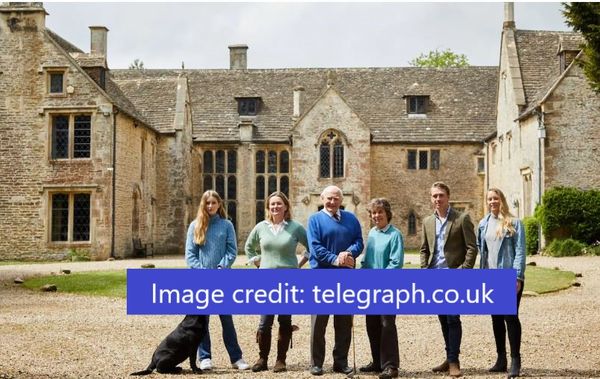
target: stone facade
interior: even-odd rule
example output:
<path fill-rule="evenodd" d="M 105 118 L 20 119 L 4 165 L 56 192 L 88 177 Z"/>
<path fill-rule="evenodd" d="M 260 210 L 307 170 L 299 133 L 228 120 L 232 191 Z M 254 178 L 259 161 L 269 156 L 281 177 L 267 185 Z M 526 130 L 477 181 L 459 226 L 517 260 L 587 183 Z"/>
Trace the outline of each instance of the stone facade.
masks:
<path fill-rule="evenodd" d="M 319 196 L 323 188 L 334 183 L 344 191 L 344 206 L 359 217 L 365 237 L 370 227 L 366 206 L 372 197 L 388 197 L 395 213 L 393 223 L 402 230 L 408 249 L 420 246 L 421 220 L 433 211 L 428 192 L 432 183 L 441 179 L 451 187 L 451 206 L 469 212 L 475 224 L 485 214 L 484 189 L 496 185 L 506 192 L 514 212 L 520 216 L 531 214 L 544 188 L 559 185 L 598 188 L 600 175 L 591 169 L 598 160 L 599 129 L 593 127 L 600 116 L 598 96 L 589 89 L 578 66 L 571 64 L 581 37 L 573 33 L 517 31 L 510 7 L 503 29 L 500 67 L 479 67 L 431 69 L 409 67 L 338 69 L 247 69 L 247 45 L 230 46 L 232 66 L 227 70 L 109 70 L 106 61 L 107 31 L 105 27 L 91 27 L 91 50 L 87 54 L 45 27 L 45 12 L 39 3 L 11 3 L 0 6 L 0 119 L 0 259 L 60 259 L 75 249 L 87 253 L 94 259 L 132 256 L 132 238 L 153 244 L 155 254 L 183 254 L 187 227 L 196 215 L 202 192 L 216 188 L 225 200 L 229 216 L 234 223 L 240 248 L 254 225 L 264 217 L 264 199 L 275 189 L 289 193 L 295 219 L 304 224 L 321 205 Z M 75 124 L 81 115 L 90 123 L 89 155 L 75 157 Z M 56 157 L 60 136 L 67 139 L 65 156 Z"/>
<path fill-rule="evenodd" d="M 559 186 L 570 186 L 585 189 L 598 188 L 600 184 L 600 174 L 592 168 L 598 163 L 598 147 L 600 143 L 600 133 L 596 125 L 600 115 L 600 97 L 591 90 L 577 61 L 581 57 L 580 46 L 583 41 L 580 34 L 565 32 L 526 31 L 516 29 L 514 20 L 507 19 L 504 24 L 501 50 L 496 132 L 486 140 L 487 187 L 499 187 L 505 192 L 512 212 L 520 217 L 532 215 L 545 190 Z M 507 8 L 512 8 L 512 4 L 507 4 Z"/>

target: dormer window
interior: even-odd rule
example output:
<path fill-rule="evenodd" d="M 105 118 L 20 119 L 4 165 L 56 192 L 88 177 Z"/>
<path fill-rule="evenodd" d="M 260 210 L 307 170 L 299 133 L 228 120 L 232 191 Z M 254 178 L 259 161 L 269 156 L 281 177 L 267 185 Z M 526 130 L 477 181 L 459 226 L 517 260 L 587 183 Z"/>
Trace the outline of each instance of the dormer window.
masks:
<path fill-rule="evenodd" d="M 561 73 L 565 71 L 568 66 L 570 65 L 577 55 L 579 51 L 563 51 L 559 53 L 560 71 Z"/>
<path fill-rule="evenodd" d="M 427 113 L 429 101 L 429 96 L 422 96 L 406 96 L 407 104 L 407 112 L 410 116 L 412 114 L 415 115 L 424 115 Z"/>
<path fill-rule="evenodd" d="M 253 116 L 259 113 L 260 97 L 245 97 L 243 98 L 236 98 L 238 105 L 238 114 L 242 116 Z"/>

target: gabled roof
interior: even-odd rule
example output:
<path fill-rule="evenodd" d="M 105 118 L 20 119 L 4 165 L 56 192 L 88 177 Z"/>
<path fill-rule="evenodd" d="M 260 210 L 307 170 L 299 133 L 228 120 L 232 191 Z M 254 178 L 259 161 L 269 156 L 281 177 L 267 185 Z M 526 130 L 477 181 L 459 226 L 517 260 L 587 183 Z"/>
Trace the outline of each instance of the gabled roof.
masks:
<path fill-rule="evenodd" d="M 135 106 L 139 110 L 146 116 L 152 126 L 161 132 L 174 132 L 175 109 L 177 97 L 177 81 L 180 73 L 174 70 L 140 70 L 126 69 L 124 70 L 112 70 L 111 75 L 113 79 Z"/>
<path fill-rule="evenodd" d="M 335 88 L 371 130 L 374 142 L 479 142 L 495 129 L 495 110 L 497 67 L 469 67 L 448 69 L 402 68 L 279 69 L 267 70 L 186 70 L 190 93 L 194 141 L 238 143 L 240 139 L 238 127 L 240 120 L 235 97 L 260 97 L 262 101 L 260 113 L 254 117 L 254 140 L 258 142 L 287 142 L 293 125 L 293 89 L 298 86 L 304 87 L 303 113 L 309 108 L 326 87 L 328 75 L 333 74 Z M 153 125 L 164 124 L 175 104 L 175 80 L 180 70 L 117 70 L 113 72 L 116 81 L 139 108 L 148 100 L 145 111 Z M 426 118 L 409 118 L 405 111 L 406 95 L 429 94 L 431 103 L 430 110 Z M 166 108 L 151 115 L 148 109 L 162 105 Z"/>
<path fill-rule="evenodd" d="M 106 76 L 104 89 L 99 86 L 86 72 L 82 67 L 96 67 L 96 65 L 101 63 L 96 56 L 89 55 L 87 60 L 86 54 L 75 46 L 47 28 L 45 28 L 47 36 L 59 46 L 65 52 L 66 56 L 74 65 L 78 66 L 82 74 L 88 77 L 89 81 L 98 88 L 99 91 L 105 94 L 112 103 L 122 111 L 131 117 L 141 122 L 148 127 L 153 128 L 146 117 L 140 112 L 136 108 L 129 99 L 125 96 L 121 90 L 112 80 L 109 75 Z"/>
<path fill-rule="evenodd" d="M 533 102 L 536 98 L 540 98 L 540 92 L 549 87 L 560 75 L 560 63 L 557 53 L 561 42 L 566 44 L 564 50 L 570 50 L 581 44 L 583 40 L 580 34 L 572 32 L 542 31 L 516 30 L 515 34 L 517 49 L 527 104 Z"/>

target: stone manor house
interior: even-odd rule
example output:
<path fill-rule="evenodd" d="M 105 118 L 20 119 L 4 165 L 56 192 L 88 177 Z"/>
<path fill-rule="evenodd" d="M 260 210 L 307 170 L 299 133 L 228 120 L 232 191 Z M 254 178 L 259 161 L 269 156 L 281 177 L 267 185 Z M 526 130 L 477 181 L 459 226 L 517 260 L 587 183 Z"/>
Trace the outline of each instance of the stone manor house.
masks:
<path fill-rule="evenodd" d="M 506 4 L 499 67 L 419 68 L 250 69 L 247 63 L 247 45 L 230 45 L 230 69 L 109 70 L 106 59 L 108 28 L 101 26 L 90 26 L 91 50 L 85 52 L 45 27 L 46 13 L 41 3 L 3 3 L 0 7 L 0 259 L 59 259 L 72 250 L 87 252 L 95 259 L 132 257 L 134 239 L 153 244 L 155 254 L 183 254 L 186 229 L 195 216 L 202 192 L 215 188 L 224 199 L 241 246 L 257 221 L 264 219 L 264 198 L 275 189 L 289 194 L 295 219 L 305 224 L 309 215 L 320 208 L 319 192 L 330 183 L 344 189 L 344 207 L 356 213 L 366 234 L 370 224 L 365 206 L 372 197 L 388 197 L 395 213 L 392 222 L 402 230 L 408 247 L 419 246 L 421 220 L 432 211 L 428 190 L 432 182 L 443 179 L 450 185 L 452 206 L 469 212 L 475 222 L 483 216 L 485 187 L 498 186 L 507 192 L 513 212 L 521 217 L 530 215 L 545 189 L 556 185 L 599 188 L 600 100 L 590 89 L 576 61 L 583 39 L 576 33 L 516 30 L 511 3 Z"/>

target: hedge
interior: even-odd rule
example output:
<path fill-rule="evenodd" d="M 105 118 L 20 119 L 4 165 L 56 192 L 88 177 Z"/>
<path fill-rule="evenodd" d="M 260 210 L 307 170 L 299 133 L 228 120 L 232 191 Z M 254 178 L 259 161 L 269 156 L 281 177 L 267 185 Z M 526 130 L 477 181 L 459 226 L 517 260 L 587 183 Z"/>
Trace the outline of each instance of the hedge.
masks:
<path fill-rule="evenodd" d="M 539 223 L 535 217 L 526 217 L 522 220 L 524 227 L 525 231 L 526 243 L 526 254 L 529 255 L 537 254 L 539 247 L 539 234 L 538 236 Z"/>
<path fill-rule="evenodd" d="M 558 187 L 547 190 L 543 195 L 541 205 L 536 208 L 535 216 L 542 226 L 544 236 L 549 242 L 555 239 L 562 239 L 571 238 L 588 244 L 592 244 L 600 239 L 600 190 L 589 190 L 585 191 L 569 187 Z"/>

